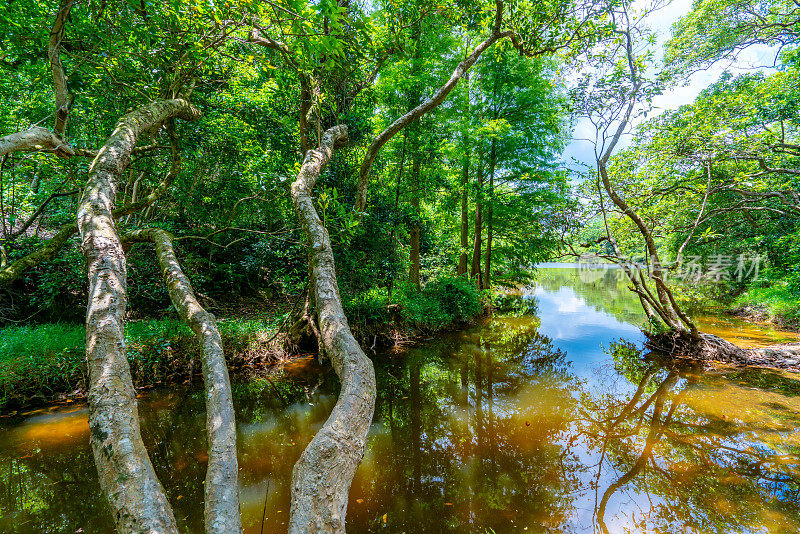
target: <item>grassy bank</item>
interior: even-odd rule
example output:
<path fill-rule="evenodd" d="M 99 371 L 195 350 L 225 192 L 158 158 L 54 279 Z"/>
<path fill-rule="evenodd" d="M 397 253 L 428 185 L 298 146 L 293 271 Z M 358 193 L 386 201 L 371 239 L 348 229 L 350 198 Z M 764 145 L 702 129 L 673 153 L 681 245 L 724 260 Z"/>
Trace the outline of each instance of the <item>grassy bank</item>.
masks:
<path fill-rule="evenodd" d="M 85 359 L 84 324 L 61 323 L 0 328 L 0 413 L 27 406 L 85 395 L 88 380 Z M 353 333 L 366 346 L 377 346 L 410 340 L 417 336 L 457 328 L 481 315 L 489 297 L 481 294 L 466 277 L 444 277 L 427 284 L 421 291 L 411 284 L 398 284 L 389 300 L 388 291 L 375 289 L 368 292 L 344 298 L 344 305 Z M 131 371 L 136 388 L 186 381 L 200 372 L 201 364 L 196 340 L 187 326 L 177 319 L 130 321 L 126 326 L 125 334 Z M 284 334 L 279 332 L 286 318 L 286 313 L 253 312 L 236 310 L 234 315 L 246 317 L 273 315 L 273 320 L 222 318 L 218 322 L 230 371 L 235 372 L 252 372 L 287 356 L 284 350 Z"/>
<path fill-rule="evenodd" d="M 789 280 L 775 277 L 768 272 L 744 287 L 723 282 L 712 283 L 707 281 L 690 284 L 674 284 L 673 289 L 676 297 L 681 305 L 693 312 L 702 312 L 707 311 L 727 313 L 758 323 L 769 323 L 779 328 L 793 330 L 800 330 L 800 289 Z"/>
<path fill-rule="evenodd" d="M 490 296 L 481 293 L 466 276 L 453 277 L 443 276 L 429 282 L 421 289 L 404 280 L 393 289 L 391 299 L 386 288 L 377 288 L 352 296 L 343 296 L 343 306 L 355 337 L 362 343 L 388 344 L 422 335 L 458 328 L 472 321 L 481 314 L 490 301 Z"/>
<path fill-rule="evenodd" d="M 767 280 L 761 283 L 754 283 L 733 300 L 733 313 L 759 321 L 772 323 L 783 328 L 800 329 L 800 295 L 789 282 L 782 280 L 771 281 Z"/>
<path fill-rule="evenodd" d="M 47 402 L 73 396 L 80 396 L 86 392 L 87 378 L 85 355 L 85 330 L 83 324 L 41 324 L 0 329 L 0 412 L 12 410 L 18 407 Z M 125 337 L 128 348 L 128 358 L 135 385 L 139 387 L 148 387 L 162 383 L 187 380 L 200 370 L 199 348 L 190 329 L 180 321 L 167 319 L 131 322 L 126 325 Z M 219 325 L 229 366 L 233 372 L 256 368 L 272 362 L 281 356 L 280 340 L 275 336 L 280 324 L 255 320 L 221 319 Z"/>

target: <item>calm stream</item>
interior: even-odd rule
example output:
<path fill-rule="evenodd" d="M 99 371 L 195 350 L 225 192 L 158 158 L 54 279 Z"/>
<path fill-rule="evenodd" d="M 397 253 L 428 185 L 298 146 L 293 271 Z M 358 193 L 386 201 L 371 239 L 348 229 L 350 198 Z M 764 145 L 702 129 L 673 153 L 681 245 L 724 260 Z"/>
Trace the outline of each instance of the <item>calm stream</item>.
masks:
<path fill-rule="evenodd" d="M 766 370 L 704 372 L 688 367 L 671 367 L 638 355 L 644 338 L 639 329 L 643 317 L 637 300 L 616 278 L 616 271 L 581 272 L 574 269 L 541 269 L 540 282 L 522 293 L 533 313 L 499 315 L 468 330 L 374 356 L 379 394 L 366 455 L 353 483 L 347 515 L 348 533 L 403 532 L 660 533 L 800 533 L 800 376 Z M 88 441 L 87 408 L 79 406 L 38 410 L 0 422 L 0 533 L 112 533 L 111 517 L 102 501 Z M 235 384 L 243 515 L 247 533 L 285 532 L 289 508 L 289 486 L 293 463 L 330 412 L 339 385 L 330 369 L 322 373 L 311 358 L 293 361 L 272 379 Z M 143 433 L 154 464 L 184 531 L 202 532 L 204 478 L 206 463 L 204 400 L 200 384 L 146 393 L 140 399 Z M 798 336 L 708 315 L 700 320 L 703 329 L 744 345 L 796 340 Z"/>

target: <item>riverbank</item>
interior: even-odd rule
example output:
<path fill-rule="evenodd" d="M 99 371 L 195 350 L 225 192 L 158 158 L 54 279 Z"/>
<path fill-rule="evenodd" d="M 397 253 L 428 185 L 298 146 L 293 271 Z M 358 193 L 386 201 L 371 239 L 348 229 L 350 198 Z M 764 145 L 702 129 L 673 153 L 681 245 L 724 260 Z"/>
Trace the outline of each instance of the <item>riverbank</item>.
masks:
<path fill-rule="evenodd" d="M 730 314 L 752 321 L 766 323 L 785 330 L 800 332 L 800 298 L 792 292 L 786 282 L 775 282 L 765 287 L 751 287 L 735 298 L 730 307 Z"/>
<path fill-rule="evenodd" d="M 20 409 L 62 402 L 66 403 L 85 398 L 88 379 L 85 358 L 85 329 L 83 324 L 60 323 L 17 326 L 0 328 L 0 414 L 10 413 Z M 384 290 L 374 290 L 345 300 L 345 308 L 354 334 L 365 350 L 409 343 L 435 333 L 458 329 L 472 322 L 490 308 L 491 300 L 477 291 L 468 279 L 461 277 L 440 279 L 430 283 L 420 291 L 410 286 L 398 286 L 390 300 Z M 298 311 L 287 306 L 242 303 L 225 305 L 217 303 L 214 307 L 217 314 L 223 311 L 226 315 L 217 319 L 231 376 L 246 379 L 264 372 L 275 364 L 316 350 L 313 345 L 300 346 L 288 340 L 292 316 Z M 201 379 L 201 361 L 196 339 L 189 328 L 178 319 L 142 319 L 126 323 L 125 338 L 132 377 L 137 390 Z"/>
<path fill-rule="evenodd" d="M 83 324 L 40 324 L 0 329 L 0 413 L 48 403 L 68 402 L 85 397 L 88 378 L 85 359 L 85 330 Z M 125 339 L 128 349 L 128 359 L 135 387 L 139 389 L 148 389 L 162 384 L 189 382 L 201 372 L 200 355 L 196 340 L 190 329 L 180 321 L 172 319 L 152 320 L 133 321 L 126 325 Z M 232 374 L 245 374 L 254 373 L 290 356 L 284 349 L 280 322 L 245 319 L 220 319 L 218 323 L 224 346 L 229 368 Z"/>
<path fill-rule="evenodd" d="M 514 305 L 509 315 L 499 312 L 455 333 L 429 336 L 395 352 L 372 354 L 379 398 L 362 466 L 350 490 L 348 533 L 375 533 L 376 526 L 393 531 L 507 532 L 509 528 L 534 531 L 544 523 L 565 531 L 575 530 L 577 513 L 588 519 L 604 495 L 620 495 L 619 479 L 638 463 L 641 451 L 649 450 L 663 471 L 647 470 L 628 480 L 629 498 L 610 498 L 602 516 L 607 524 L 635 524 L 643 514 L 659 514 L 658 504 L 668 498 L 676 517 L 670 534 L 695 529 L 697 516 L 714 519 L 702 534 L 744 531 L 766 516 L 769 534 L 800 532 L 796 494 L 798 421 L 791 414 L 800 413 L 800 374 L 763 369 L 674 365 L 674 359 L 648 359 L 642 353 L 641 316 L 629 312 L 641 307 L 636 296 L 611 278 L 586 282 L 577 277 L 565 279 L 563 269 L 541 273 L 539 284 L 519 291 L 529 314 Z M 0 520 L 0 532 L 35 534 L 42 532 L 112 532 L 115 525 L 100 490 L 89 442 L 88 407 L 76 404 L 0 419 L 0 460 L 11 467 L 0 473 L 0 483 L 9 490 L 0 496 L 6 512 Z M 270 369 L 268 379 L 234 380 L 232 386 L 238 431 L 242 519 L 247 531 L 282 532 L 289 509 L 293 468 L 303 450 L 330 415 L 341 386 L 333 370 L 305 356 Z M 200 379 L 191 386 L 157 387 L 139 397 L 139 410 L 143 440 L 185 532 L 203 532 L 203 497 L 207 460 L 205 396 Z M 793 484 L 776 498 L 773 488 L 762 485 L 765 477 Z M 751 341 L 773 342 L 747 330 Z M 720 456 L 719 443 L 733 444 Z M 719 513 L 720 498 L 725 498 L 726 513 Z M 698 500 L 697 487 L 709 498 Z"/>
<path fill-rule="evenodd" d="M 768 325 L 780 330 L 800 332 L 800 296 L 787 280 L 765 278 L 753 282 L 745 288 L 730 288 L 726 283 L 714 284 L 676 284 L 676 296 L 680 303 L 692 310 L 702 311 L 707 310 L 724 313 L 752 323 Z"/>

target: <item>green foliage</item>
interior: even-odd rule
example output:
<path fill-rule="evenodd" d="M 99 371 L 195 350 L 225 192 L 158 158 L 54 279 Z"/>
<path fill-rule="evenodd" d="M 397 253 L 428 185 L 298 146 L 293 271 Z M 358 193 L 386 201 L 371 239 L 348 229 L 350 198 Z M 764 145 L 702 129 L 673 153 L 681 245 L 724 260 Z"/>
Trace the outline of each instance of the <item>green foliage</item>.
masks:
<path fill-rule="evenodd" d="M 385 289 L 381 288 L 372 288 L 364 292 L 359 293 L 351 298 L 345 298 L 343 303 L 346 314 L 350 323 L 373 324 L 384 324 L 388 322 L 389 318 L 389 314 L 388 310 L 389 300 Z"/>
<path fill-rule="evenodd" d="M 460 323 L 470 321 L 482 311 L 480 295 L 474 284 L 465 276 L 459 277 L 442 277 L 428 283 L 420 292 L 414 284 L 405 282 L 398 285 L 393 294 L 393 300 L 400 305 L 402 318 L 419 328 L 436 331 Z"/>
<path fill-rule="evenodd" d="M 533 298 L 526 298 L 524 295 L 513 293 L 502 292 L 491 295 L 491 301 L 493 309 L 495 312 L 510 316 L 536 315 L 538 311 L 537 301 Z"/>
<path fill-rule="evenodd" d="M 784 279 L 780 276 L 774 276 L 774 273 L 766 272 L 762 279 L 749 285 L 746 290 L 736 297 L 733 302 L 734 306 L 747 310 L 750 315 L 763 320 L 765 319 L 783 325 L 794 327 L 800 326 L 800 289 L 791 281 Z"/>
<path fill-rule="evenodd" d="M 796 14 L 796 4 L 786 0 L 770 0 L 757 2 L 753 0 L 699 0 L 694 3 L 690 12 L 676 23 L 672 37 L 666 47 L 666 59 L 671 68 L 685 75 L 695 69 L 707 68 L 717 61 L 735 56 L 737 52 L 754 45 L 785 45 L 796 40 L 800 27 Z"/>
<path fill-rule="evenodd" d="M 248 298 L 278 300 L 304 292 L 307 284 L 307 252 L 287 187 L 302 163 L 300 125 L 305 120 L 310 144 L 316 141 L 314 126 L 348 125 L 350 145 L 339 148 L 315 189 L 317 208 L 331 236 L 343 295 L 376 295 L 406 278 L 411 229 L 421 228 L 421 267 L 423 282 L 455 274 L 459 253 L 459 197 L 462 166 L 468 160 L 468 219 L 473 220 L 477 203 L 494 214 L 481 231 L 485 241 L 489 224 L 493 225 L 492 279 L 502 285 L 529 279 L 530 265 L 548 257 L 558 245 L 553 224 L 567 196 L 567 180 L 555 162 L 566 141 L 569 123 L 558 65 L 548 53 L 533 59 L 521 56 L 505 38 L 489 50 L 451 94 L 447 102 L 416 121 L 386 144 L 373 165 L 367 214 L 352 213 L 355 179 L 367 147 L 380 131 L 447 81 L 461 58 L 486 37 L 494 19 L 495 2 L 473 1 L 427 6 L 414 1 L 340 5 L 333 1 L 266 4 L 249 0 L 165 2 L 75 2 L 65 27 L 61 57 L 73 102 L 65 136 L 73 148 L 98 149 L 121 116 L 144 103 L 176 96 L 192 87 L 191 100 L 203 113 L 198 122 L 175 121 L 181 167 L 167 193 L 152 207 L 117 221 L 121 232 L 152 225 L 176 234 L 176 252 L 198 295 L 220 302 Z M 56 4 L 35 0 L 18 0 L 0 18 L 3 40 L 0 57 L 0 92 L 7 97 L 0 109 L 0 134 L 18 131 L 34 123 L 47 126 L 53 111 L 52 73 L 44 60 Z M 0 322 L 36 317 L 40 321 L 79 320 L 87 297 L 85 265 L 75 238 L 56 260 L 32 269 L 0 298 Z M 53 194 L 83 190 L 91 158 L 60 159 L 48 153 L 12 154 L 1 169 L 3 223 L 17 227 Z M 549 2 L 535 6 L 507 3 L 506 24 L 519 31 L 520 44 L 532 50 L 558 48 L 557 41 L 575 31 L 590 8 Z M 116 205 L 124 205 L 154 190 L 172 166 L 171 143 L 163 127 L 143 134 L 137 146 L 154 148 L 134 154 L 120 181 Z M 129 308 L 135 318 L 165 317 L 170 306 L 150 245 L 138 245 L 127 251 Z M 54 197 L 28 234 L 8 239 L 6 228 L 0 229 L 0 242 L 12 262 L 37 249 L 61 224 L 74 221 L 78 194 Z M 351 306 L 368 319 L 381 317 L 379 299 L 365 296 Z M 280 40 L 287 53 L 252 42 L 253 35 Z M 494 165 L 495 185 L 478 179 L 487 176 Z"/>
<path fill-rule="evenodd" d="M 59 323 L 0 328 L 0 409 L 16 402 L 31 403 L 33 399 L 50 400 L 57 394 L 86 389 L 85 328 L 80 324 Z M 193 333 L 183 322 L 176 320 L 148 320 L 131 322 L 126 325 L 125 338 L 129 363 L 139 381 L 149 383 L 175 372 L 187 372 L 199 353 Z M 262 346 L 278 329 L 278 323 L 259 320 L 220 320 L 218 324 L 228 359 L 235 357 L 255 348 L 265 350 Z M 194 369 L 200 369 L 198 361 Z"/>

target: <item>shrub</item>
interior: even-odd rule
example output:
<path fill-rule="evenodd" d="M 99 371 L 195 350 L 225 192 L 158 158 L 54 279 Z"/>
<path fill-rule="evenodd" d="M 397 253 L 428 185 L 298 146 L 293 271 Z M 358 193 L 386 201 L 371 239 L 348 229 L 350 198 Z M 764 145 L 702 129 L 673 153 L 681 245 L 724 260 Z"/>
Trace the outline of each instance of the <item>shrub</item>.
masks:
<path fill-rule="evenodd" d="M 393 296 L 396 303 L 400 305 L 403 319 L 418 327 L 431 330 L 436 330 L 448 327 L 455 323 L 466 322 L 478 315 L 482 309 L 480 295 L 477 289 L 466 276 L 454 277 L 444 276 L 428 283 L 420 292 L 413 283 L 405 282 L 398 285 Z"/>
<path fill-rule="evenodd" d="M 497 293 L 488 295 L 493 309 L 506 315 L 522 316 L 523 315 L 535 315 L 538 311 L 538 304 L 536 298 L 526 298 L 524 295 L 511 293 Z"/>
<path fill-rule="evenodd" d="M 376 287 L 364 292 L 358 294 L 351 298 L 346 299 L 343 305 L 346 314 L 349 320 L 354 323 L 379 323 L 388 322 L 390 318 L 388 310 L 389 299 L 384 289 Z"/>

